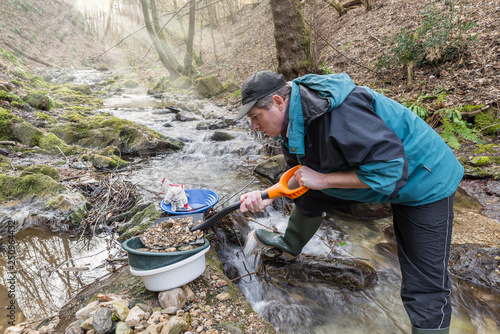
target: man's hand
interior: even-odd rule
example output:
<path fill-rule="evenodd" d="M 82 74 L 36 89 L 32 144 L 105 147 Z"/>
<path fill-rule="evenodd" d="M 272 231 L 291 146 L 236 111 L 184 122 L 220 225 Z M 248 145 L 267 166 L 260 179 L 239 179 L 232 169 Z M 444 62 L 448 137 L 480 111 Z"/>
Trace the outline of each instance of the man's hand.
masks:
<path fill-rule="evenodd" d="M 328 173 L 323 173 L 317 172 L 307 166 L 303 166 L 294 173 L 295 177 L 300 186 L 304 186 L 310 189 L 317 190 L 332 188 L 352 188 L 356 189 L 361 188 L 369 188 L 369 186 L 362 182 L 358 177 L 354 169 L 352 170 L 343 171 Z"/>
<path fill-rule="evenodd" d="M 304 186 L 310 189 L 316 190 L 320 190 L 325 188 L 324 179 L 326 175 L 315 171 L 307 166 L 303 166 L 294 173 L 295 177 L 300 186 Z"/>
<path fill-rule="evenodd" d="M 263 210 L 264 208 L 272 203 L 274 199 L 270 199 L 262 200 L 262 196 L 260 191 L 254 191 L 242 195 L 240 198 L 240 211 L 243 213 L 248 211 L 255 212 Z"/>

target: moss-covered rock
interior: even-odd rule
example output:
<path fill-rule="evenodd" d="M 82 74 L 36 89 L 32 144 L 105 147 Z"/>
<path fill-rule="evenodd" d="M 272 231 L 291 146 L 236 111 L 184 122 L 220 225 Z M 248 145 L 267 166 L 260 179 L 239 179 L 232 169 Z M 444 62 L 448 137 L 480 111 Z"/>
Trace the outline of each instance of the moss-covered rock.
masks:
<path fill-rule="evenodd" d="M 97 154 L 87 154 L 80 157 L 80 160 L 90 162 L 92 166 L 99 169 L 110 168 L 118 168 L 125 167 L 128 163 L 119 157 L 114 155 L 110 157 Z"/>
<path fill-rule="evenodd" d="M 479 167 L 483 166 L 487 166 L 491 164 L 490 158 L 487 156 L 479 156 L 475 157 L 472 157 L 469 162 L 473 166 Z"/>
<path fill-rule="evenodd" d="M 20 199 L 37 196 L 45 196 L 58 194 L 64 191 L 66 188 L 49 176 L 41 174 L 33 174 L 17 177 L 0 174 L 0 202 L 16 199 Z"/>
<path fill-rule="evenodd" d="M 72 123 L 67 123 L 57 124 L 47 129 L 62 139 L 67 143 L 95 149 L 102 149 L 109 146 L 116 146 L 123 154 L 136 154 L 154 152 L 169 152 L 179 150 L 183 147 L 181 141 L 166 137 L 155 131 L 141 124 L 109 115 L 100 115 L 89 117 L 81 117 L 79 113 L 73 113 L 65 117 L 71 117 Z"/>
<path fill-rule="evenodd" d="M 64 192 L 55 196 L 54 196 L 49 200 L 47 204 L 47 208 L 53 211 L 62 212 L 65 218 L 60 217 L 61 222 L 69 223 L 73 225 L 79 225 L 82 221 L 88 214 L 88 210 L 90 205 L 86 200 L 83 195 L 77 192 Z"/>
<path fill-rule="evenodd" d="M 489 110 L 484 112 L 480 113 L 475 116 L 474 121 L 476 128 L 481 129 L 484 134 L 491 135 L 495 135 L 500 132 L 500 128 L 498 112 L 491 110 Z"/>
<path fill-rule="evenodd" d="M 139 86 L 139 84 L 134 80 L 130 79 L 128 80 L 124 83 L 124 86 L 127 88 L 135 88 Z"/>
<path fill-rule="evenodd" d="M 55 181 L 60 181 L 60 176 L 58 170 L 53 167 L 44 165 L 36 165 L 34 166 L 30 166 L 24 169 L 23 170 L 20 175 L 21 177 L 29 175 L 37 174 L 41 174 L 46 175 L 50 177 Z"/>
<path fill-rule="evenodd" d="M 51 123 L 56 123 L 56 120 L 51 116 L 43 112 L 35 112 L 35 116 L 39 119 L 43 121 L 45 121 Z"/>
<path fill-rule="evenodd" d="M 124 241 L 130 238 L 135 235 L 138 231 L 142 231 L 148 229 L 155 221 L 159 219 L 162 213 L 155 205 L 154 203 L 150 203 L 139 211 L 127 222 L 119 226 L 118 231 L 121 234 L 119 238 L 120 241 Z"/>
<path fill-rule="evenodd" d="M 194 81 L 195 91 L 201 96 L 207 98 L 212 97 L 221 93 L 225 90 L 218 78 L 214 76 L 199 78 Z"/>
<path fill-rule="evenodd" d="M 44 151 L 51 154 L 58 154 L 63 153 L 67 156 L 69 155 L 73 155 L 81 153 L 82 149 L 80 147 L 67 145 L 64 141 L 52 133 L 43 133 L 39 140 L 39 147 Z"/>
<path fill-rule="evenodd" d="M 38 145 L 39 140 L 42 135 L 42 132 L 36 128 L 19 117 L 14 115 L 11 111 L 6 109 L 0 108 L 0 140 L 14 141 L 19 142 L 25 145 L 33 146 Z"/>
<path fill-rule="evenodd" d="M 228 133 L 220 131 L 215 131 L 211 137 L 211 140 L 218 141 L 226 141 L 234 139 L 234 138 L 235 137 Z"/>
<path fill-rule="evenodd" d="M 94 107 L 102 105 L 103 103 L 102 99 L 91 95 L 91 91 L 86 90 L 84 86 L 73 86 L 73 88 L 81 90 L 73 90 L 69 85 L 65 85 L 56 87 L 52 92 L 55 98 L 60 101 L 64 101 L 61 105 L 62 107 L 75 106 L 75 105 L 82 106 L 90 106 Z M 90 90 L 90 86 L 88 89 Z"/>
<path fill-rule="evenodd" d="M 53 108 L 53 101 L 51 97 L 49 96 L 47 92 L 43 91 L 30 91 L 23 99 L 27 104 L 36 109 L 42 110 L 49 111 Z"/>
<path fill-rule="evenodd" d="M 91 95 L 92 93 L 92 89 L 91 89 L 89 84 L 88 83 L 84 83 L 82 84 L 78 84 L 70 85 L 69 88 L 73 91 L 79 92 L 84 94 L 87 95 Z"/>

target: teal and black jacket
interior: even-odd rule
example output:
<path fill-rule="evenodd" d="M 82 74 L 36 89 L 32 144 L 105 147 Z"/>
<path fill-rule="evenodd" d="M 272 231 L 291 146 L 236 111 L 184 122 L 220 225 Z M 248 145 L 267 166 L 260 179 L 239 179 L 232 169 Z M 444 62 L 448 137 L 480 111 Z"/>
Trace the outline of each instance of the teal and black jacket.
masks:
<path fill-rule="evenodd" d="M 464 170 L 455 157 L 452 151 L 432 128 L 410 110 L 395 101 L 365 87 L 355 85 L 347 74 L 321 75 L 309 74 L 293 80 L 288 113 L 288 128 L 286 138 L 282 138 L 285 157 L 289 165 L 303 164 L 315 170 L 325 173 L 354 169 L 358 177 L 371 188 L 359 189 L 323 189 L 324 193 L 341 199 L 372 203 L 376 202 L 395 203 L 413 206 L 427 204 L 451 196 L 456 190 L 462 178 Z"/>

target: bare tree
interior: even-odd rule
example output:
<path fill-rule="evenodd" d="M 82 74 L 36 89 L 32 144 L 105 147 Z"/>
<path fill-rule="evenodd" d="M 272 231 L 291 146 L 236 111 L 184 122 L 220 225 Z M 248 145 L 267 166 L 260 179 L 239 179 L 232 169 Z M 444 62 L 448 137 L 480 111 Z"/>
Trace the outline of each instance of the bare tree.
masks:
<path fill-rule="evenodd" d="M 145 22 L 148 33 L 151 39 L 161 61 L 164 67 L 169 71 L 171 80 L 175 80 L 176 78 L 180 76 L 179 70 L 177 68 L 169 59 L 161 45 L 159 40 L 157 36 L 158 31 L 156 31 L 154 26 L 151 22 L 151 17 L 147 0 L 141 0 L 142 9 Z M 152 3 L 156 0 L 150 0 Z"/>
<path fill-rule="evenodd" d="M 311 50 L 311 38 L 309 30 L 306 26 L 303 18 L 300 0 L 270 0 L 271 5 L 275 30 L 274 34 L 277 51 L 278 67 L 278 72 L 283 74 L 287 81 L 311 72 L 317 72 L 317 67 L 314 62 Z"/>
<path fill-rule="evenodd" d="M 188 77 L 192 77 L 195 71 L 193 65 L 193 47 L 195 27 L 195 14 L 196 0 L 190 0 L 189 21 L 189 28 L 188 32 L 187 47 L 184 62 L 184 68 L 182 74 Z"/>

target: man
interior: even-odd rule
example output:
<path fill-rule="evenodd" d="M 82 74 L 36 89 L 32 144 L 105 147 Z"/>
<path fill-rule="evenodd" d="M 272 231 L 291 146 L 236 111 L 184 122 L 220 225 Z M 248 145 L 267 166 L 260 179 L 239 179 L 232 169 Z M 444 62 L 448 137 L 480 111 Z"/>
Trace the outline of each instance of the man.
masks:
<path fill-rule="evenodd" d="M 347 74 L 323 75 L 309 74 L 287 83 L 282 75 L 267 70 L 252 75 L 243 84 L 241 93 L 243 106 L 236 119 L 246 115 L 250 118 L 253 130 L 259 130 L 271 137 L 281 139 L 284 156 L 289 167 L 299 164 L 304 165 L 295 173 L 294 186 L 305 186 L 311 189 L 296 200 L 284 235 L 256 229 L 254 236 L 261 245 L 280 249 L 290 258 L 296 258 L 320 226 L 323 212 L 330 208 L 356 202 L 378 202 L 391 204 L 402 278 L 401 296 L 412 325 L 412 333 L 449 333 L 451 314 L 450 294 L 451 288 L 447 270 L 452 229 L 454 196 L 464 171 L 451 150 L 434 130 L 411 111 L 395 101 L 365 87 L 356 86 Z M 272 199 L 262 200 L 259 191 L 241 195 L 240 211 L 257 211 L 272 203 Z"/>

